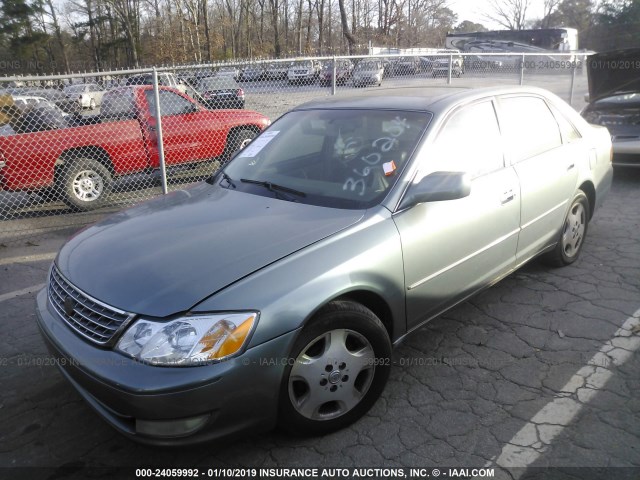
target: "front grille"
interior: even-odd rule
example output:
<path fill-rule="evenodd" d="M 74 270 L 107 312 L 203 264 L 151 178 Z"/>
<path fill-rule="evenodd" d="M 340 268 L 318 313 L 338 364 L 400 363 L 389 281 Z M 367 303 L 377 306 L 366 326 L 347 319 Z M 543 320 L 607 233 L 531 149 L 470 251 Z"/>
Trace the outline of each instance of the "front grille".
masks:
<path fill-rule="evenodd" d="M 133 317 L 133 314 L 116 309 L 101 302 L 91 297 L 69 283 L 54 266 L 51 271 L 48 289 L 49 300 L 57 312 L 67 325 L 83 337 L 101 345 L 108 344 L 114 337 L 120 328 Z"/>

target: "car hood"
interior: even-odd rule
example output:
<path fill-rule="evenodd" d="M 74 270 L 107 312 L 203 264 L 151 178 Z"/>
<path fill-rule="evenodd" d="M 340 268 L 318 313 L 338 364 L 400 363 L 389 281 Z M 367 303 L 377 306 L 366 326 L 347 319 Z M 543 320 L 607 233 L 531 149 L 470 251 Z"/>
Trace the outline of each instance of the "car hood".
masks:
<path fill-rule="evenodd" d="M 350 226 L 362 219 L 363 211 L 335 209 L 289 202 L 231 190 L 204 183 L 191 189 L 178 191 L 118 213 L 76 234 L 59 252 L 56 263 L 60 271 L 72 284 L 102 302 L 129 312 L 160 317 L 186 311 L 204 299 L 234 282 L 294 252 Z M 251 308 L 251 299 L 247 299 L 247 308 Z"/>
<path fill-rule="evenodd" d="M 636 48 L 599 53 L 588 57 L 587 62 L 589 89 L 589 99 L 590 103 L 611 95 L 629 92 L 640 92 L 640 76 L 636 67 L 638 61 L 640 63 L 640 48 Z"/>

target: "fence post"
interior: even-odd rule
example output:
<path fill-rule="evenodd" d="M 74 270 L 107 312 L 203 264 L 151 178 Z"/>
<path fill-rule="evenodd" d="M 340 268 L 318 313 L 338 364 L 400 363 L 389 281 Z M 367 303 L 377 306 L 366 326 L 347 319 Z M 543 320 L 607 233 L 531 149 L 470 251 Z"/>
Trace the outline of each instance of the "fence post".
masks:
<path fill-rule="evenodd" d="M 522 54 L 521 61 L 520 75 L 520 79 L 519 83 L 521 87 L 524 83 L 524 78 L 525 60 L 525 56 L 526 55 Z"/>
<path fill-rule="evenodd" d="M 162 191 L 165 196 L 168 192 L 167 186 L 166 169 L 163 144 L 162 127 L 160 101 L 158 83 L 158 79 L 156 67 L 153 67 L 153 71 L 152 75 L 155 106 L 156 106 L 155 110 L 156 128 L 155 130 L 158 147 L 159 164 L 162 184 Z"/>
<path fill-rule="evenodd" d="M 447 83 L 449 86 L 452 82 L 452 73 L 453 55 L 451 54 L 450 53 L 449 57 L 448 76 Z"/>
<path fill-rule="evenodd" d="M 576 71 L 576 62 L 575 61 L 571 63 L 573 63 L 570 87 L 569 102 L 570 105 L 573 106 L 574 88 L 575 79 Z"/>
<path fill-rule="evenodd" d="M 332 91 L 331 95 L 333 96 L 336 95 L 336 77 L 337 73 L 336 64 L 336 58 L 334 54 L 333 58 L 332 71 Z"/>

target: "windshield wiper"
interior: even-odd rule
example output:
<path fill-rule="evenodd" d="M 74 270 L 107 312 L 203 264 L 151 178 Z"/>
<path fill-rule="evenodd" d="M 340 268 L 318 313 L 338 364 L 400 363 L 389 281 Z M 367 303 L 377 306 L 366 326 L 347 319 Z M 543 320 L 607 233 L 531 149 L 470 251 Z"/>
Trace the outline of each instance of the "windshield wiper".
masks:
<path fill-rule="evenodd" d="M 240 182 L 258 185 L 262 186 L 275 193 L 282 192 L 288 193 L 300 197 L 306 197 L 306 194 L 303 192 L 273 183 L 268 181 L 261 181 L 242 178 Z"/>
<path fill-rule="evenodd" d="M 232 179 L 223 171 L 222 170 L 221 175 L 225 181 L 226 180 L 229 185 L 234 188 L 236 188 L 236 186 Z"/>
<path fill-rule="evenodd" d="M 218 171 L 205 180 L 208 183 L 213 185 L 216 180 L 220 175 L 224 181 L 225 179 L 229 185 L 230 186 L 235 189 L 237 187 L 236 186 L 232 179 L 223 171 Z"/>

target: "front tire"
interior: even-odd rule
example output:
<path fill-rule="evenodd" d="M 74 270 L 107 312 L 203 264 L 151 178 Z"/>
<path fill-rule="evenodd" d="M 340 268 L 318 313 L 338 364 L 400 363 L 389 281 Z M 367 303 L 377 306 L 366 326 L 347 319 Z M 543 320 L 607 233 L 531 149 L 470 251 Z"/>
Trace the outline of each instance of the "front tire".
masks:
<path fill-rule="evenodd" d="M 363 416 L 373 405 L 382 393 L 390 372 L 391 343 L 385 327 L 372 311 L 360 304 L 349 301 L 334 301 L 322 308 L 313 321 L 304 328 L 293 346 L 280 390 L 279 425 L 282 429 L 298 435 L 312 435 L 328 433 L 345 427 Z"/>
<path fill-rule="evenodd" d="M 545 255 L 542 259 L 548 264 L 555 267 L 560 267 L 568 265 L 576 261 L 582 249 L 587 232 L 590 215 L 590 205 L 586 194 L 581 190 L 579 190 L 572 202 L 563 224 L 558 242 L 554 250 Z"/>
<path fill-rule="evenodd" d="M 105 204 L 111 191 L 112 185 L 112 179 L 109 170 L 103 165 L 96 160 L 89 158 L 82 158 L 71 162 L 64 170 L 59 188 L 62 193 L 61 198 L 68 206 L 77 211 L 87 211 L 99 208 Z"/>

